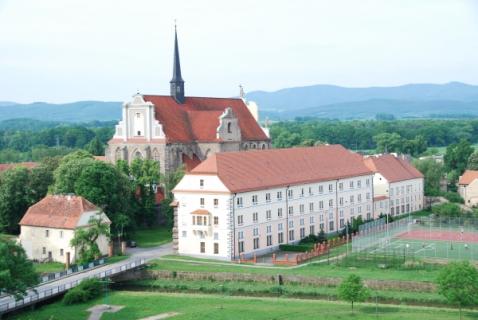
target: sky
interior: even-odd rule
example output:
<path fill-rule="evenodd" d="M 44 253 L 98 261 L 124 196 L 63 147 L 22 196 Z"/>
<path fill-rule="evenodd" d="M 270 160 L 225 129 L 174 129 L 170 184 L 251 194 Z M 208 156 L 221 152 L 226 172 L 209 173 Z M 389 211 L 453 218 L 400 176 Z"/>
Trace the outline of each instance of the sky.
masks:
<path fill-rule="evenodd" d="M 0 101 L 30 102 L 41 101 L 58 103 L 86 100 L 126 101 L 135 93 L 168 94 L 172 70 L 174 30 L 175 19 L 177 24 L 183 78 L 186 82 L 186 95 L 223 97 L 238 96 L 240 83 L 248 91 L 262 90 L 273 91 L 284 88 L 317 84 L 330 84 L 353 87 L 390 86 L 412 83 L 446 83 L 453 80 L 478 85 L 478 0 L 263 0 L 259 1 L 247 0 L 168 0 L 0 0 Z"/>

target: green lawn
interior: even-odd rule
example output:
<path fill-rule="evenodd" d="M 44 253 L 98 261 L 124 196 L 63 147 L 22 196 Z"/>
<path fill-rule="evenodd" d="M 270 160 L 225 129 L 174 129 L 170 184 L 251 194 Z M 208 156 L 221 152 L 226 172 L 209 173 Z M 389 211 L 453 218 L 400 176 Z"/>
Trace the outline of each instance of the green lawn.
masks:
<path fill-rule="evenodd" d="M 384 270 L 379 267 L 379 264 L 370 263 L 364 266 L 356 267 L 345 266 L 341 264 L 333 263 L 314 263 L 294 268 L 290 267 L 277 267 L 245 266 L 227 262 L 220 262 L 208 260 L 194 259 L 186 257 L 170 256 L 166 256 L 153 262 L 151 268 L 159 270 L 202 272 L 228 272 L 255 273 L 275 275 L 279 274 L 324 277 L 334 277 L 343 278 L 347 276 L 351 273 L 357 274 L 364 279 L 395 280 L 417 281 L 434 282 L 440 270 L 440 266 L 425 267 L 421 269 L 397 269 L 391 268 Z M 190 259 L 192 261 L 184 261 Z"/>
<path fill-rule="evenodd" d="M 129 258 L 129 255 L 114 255 L 116 256 L 108 257 L 105 263 L 110 264 L 125 260 Z"/>
<path fill-rule="evenodd" d="M 433 320 L 458 319 L 458 310 L 444 308 L 414 307 L 393 305 L 355 304 L 355 314 L 351 313 L 350 304 L 341 302 L 313 300 L 304 300 L 281 298 L 269 298 L 235 297 L 223 295 L 202 295 L 122 291 L 110 294 L 108 302 L 113 305 L 122 305 L 126 307 L 116 313 L 104 313 L 101 319 L 106 320 L 120 319 L 125 320 L 135 320 L 167 312 L 176 312 L 180 314 L 169 319 L 175 320 L 196 319 L 224 319 L 247 320 L 278 319 L 299 319 L 303 320 L 322 319 L 372 319 L 395 320 L 408 319 Z M 86 304 L 66 306 L 59 302 L 44 306 L 36 310 L 27 311 L 12 318 L 19 320 L 54 320 L 58 319 L 81 320 L 87 319 L 88 314 L 86 310 L 93 305 L 104 303 L 104 299 L 100 298 Z M 464 313 L 464 319 L 476 319 L 478 312 L 468 311 Z"/>
<path fill-rule="evenodd" d="M 45 263 L 34 263 L 34 268 L 37 272 L 42 274 L 45 273 L 50 273 L 59 272 L 65 270 L 65 266 L 63 263 L 55 262 L 49 262 Z"/>
<path fill-rule="evenodd" d="M 137 230 L 134 234 L 132 240 L 136 241 L 138 247 L 142 247 L 145 248 L 158 246 L 172 241 L 172 236 L 171 229 L 163 227 L 158 228 L 144 229 Z"/>

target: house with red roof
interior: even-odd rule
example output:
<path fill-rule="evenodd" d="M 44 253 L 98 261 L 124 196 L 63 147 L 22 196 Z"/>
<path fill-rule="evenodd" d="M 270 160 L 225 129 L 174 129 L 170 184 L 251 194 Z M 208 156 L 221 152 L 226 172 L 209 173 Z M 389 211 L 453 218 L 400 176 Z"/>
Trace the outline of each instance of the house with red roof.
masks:
<path fill-rule="evenodd" d="M 46 197 L 30 207 L 20 221 L 21 232 L 19 238 L 20 243 L 25 250 L 29 259 L 39 261 L 55 261 L 63 263 L 67 263 L 68 256 L 70 258 L 69 263 L 73 263 L 77 257 L 76 248 L 70 246 L 70 241 L 74 236 L 75 230 L 82 228 L 89 228 L 90 218 L 94 217 L 102 219 L 106 224 L 111 224 L 109 218 L 96 206 L 81 196 L 69 195 L 47 195 Z M 108 254 L 109 242 L 105 236 L 100 236 L 97 241 L 100 250 L 103 255 Z"/>
<path fill-rule="evenodd" d="M 374 209 L 377 216 L 381 213 L 387 213 L 393 216 L 414 212 L 422 209 L 424 202 L 424 176 L 408 160 L 401 156 L 392 154 L 384 154 L 364 157 L 364 163 L 368 168 L 374 172 L 373 182 L 375 207 Z"/>
<path fill-rule="evenodd" d="M 362 156 L 346 149 L 340 145 L 321 145 L 323 146 L 282 149 L 257 150 L 245 152 L 226 152 L 213 154 L 183 177 L 173 191 L 175 200 L 175 224 L 173 230 L 173 247 L 180 254 L 228 260 L 235 260 L 241 255 L 248 256 L 266 254 L 276 250 L 282 244 L 296 243 L 309 235 L 316 235 L 322 230 L 327 233 L 334 233 L 343 229 L 347 222 L 360 216 L 364 220 L 373 219 L 373 181 L 374 172 L 364 164 Z"/>
<path fill-rule="evenodd" d="M 258 122 L 257 107 L 253 102 L 246 102 L 241 88 L 241 98 L 190 97 L 185 95 L 185 87 L 181 72 L 177 35 L 175 31 L 173 75 L 170 85 L 170 95 L 136 94 L 131 101 L 123 104 L 122 120 L 116 125 L 114 137 L 109 141 L 105 154 L 108 161 L 113 162 L 120 160 L 126 160 L 130 163 L 135 158 L 152 159 L 160 163 L 160 172 L 165 173 L 171 172 L 183 165 L 187 171 L 192 169 L 211 155 L 218 152 L 254 149 L 268 149 L 272 146 L 267 129 L 261 127 Z"/>
<path fill-rule="evenodd" d="M 464 200 L 466 205 L 470 207 L 476 206 L 478 203 L 478 170 L 466 170 L 463 174 L 459 179 L 458 186 L 458 192 Z"/>

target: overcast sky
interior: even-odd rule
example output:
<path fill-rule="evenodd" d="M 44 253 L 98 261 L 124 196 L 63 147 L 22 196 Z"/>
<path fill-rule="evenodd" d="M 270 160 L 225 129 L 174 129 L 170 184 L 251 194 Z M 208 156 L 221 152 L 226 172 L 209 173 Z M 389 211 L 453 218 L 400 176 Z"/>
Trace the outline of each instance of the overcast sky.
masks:
<path fill-rule="evenodd" d="M 241 82 L 247 91 L 260 90 L 272 91 L 287 87 L 321 84 L 333 84 L 345 86 L 385 86 L 409 83 L 445 83 L 454 80 L 478 85 L 478 0 L 292 0 L 288 1 L 218 0 L 210 1 L 108 0 L 0 0 L 0 101 L 30 102 L 34 101 L 63 102 L 94 99 L 120 101 L 127 99 L 138 90 L 143 93 L 168 94 L 172 69 L 174 19 L 177 19 L 182 71 L 186 84 L 186 94 L 200 96 L 238 96 L 238 86 Z"/>

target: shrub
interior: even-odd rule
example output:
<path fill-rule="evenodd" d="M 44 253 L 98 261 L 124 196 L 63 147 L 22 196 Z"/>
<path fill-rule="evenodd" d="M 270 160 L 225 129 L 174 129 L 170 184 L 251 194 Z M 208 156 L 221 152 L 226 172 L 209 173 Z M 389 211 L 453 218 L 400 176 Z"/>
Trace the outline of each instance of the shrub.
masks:
<path fill-rule="evenodd" d="M 312 246 L 309 244 L 301 244 L 297 245 L 289 244 L 284 244 L 279 246 L 279 249 L 283 251 L 300 252 L 304 252 L 308 251 L 312 249 Z"/>
<path fill-rule="evenodd" d="M 313 244 L 318 242 L 318 238 L 315 234 L 311 234 L 306 237 L 300 240 L 299 244 L 308 244 L 312 243 Z"/>
<path fill-rule="evenodd" d="M 461 208 L 456 204 L 454 203 L 446 203 L 432 207 L 432 212 L 437 214 L 441 216 L 459 216 L 462 212 Z"/>
<path fill-rule="evenodd" d="M 453 203 L 459 203 L 463 204 L 464 202 L 464 200 L 458 193 L 454 192 L 445 192 L 441 195 L 449 201 Z"/>
<path fill-rule="evenodd" d="M 77 286 L 69 290 L 65 295 L 63 299 L 63 303 L 68 305 L 71 304 L 82 303 L 95 298 L 100 295 L 101 295 L 102 291 L 102 284 L 97 278 L 88 279 L 84 280 Z"/>

